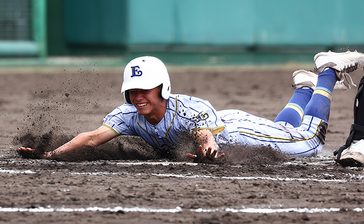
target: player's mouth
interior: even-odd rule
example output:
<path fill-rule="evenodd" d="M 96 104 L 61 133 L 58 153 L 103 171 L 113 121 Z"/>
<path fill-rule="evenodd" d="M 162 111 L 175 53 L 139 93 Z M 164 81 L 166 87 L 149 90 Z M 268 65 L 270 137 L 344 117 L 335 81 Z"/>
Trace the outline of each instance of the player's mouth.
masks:
<path fill-rule="evenodd" d="M 137 103 L 135 106 L 140 109 L 142 109 L 146 107 L 147 105 L 147 103 Z"/>

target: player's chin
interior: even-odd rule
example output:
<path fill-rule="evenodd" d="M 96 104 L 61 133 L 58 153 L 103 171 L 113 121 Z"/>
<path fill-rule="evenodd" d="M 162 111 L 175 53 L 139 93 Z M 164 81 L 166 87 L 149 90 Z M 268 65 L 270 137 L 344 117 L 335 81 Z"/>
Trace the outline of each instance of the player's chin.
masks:
<path fill-rule="evenodd" d="M 151 113 L 151 109 L 147 106 L 145 107 L 135 107 L 137 108 L 137 112 L 141 115 L 145 116 L 150 114 Z"/>

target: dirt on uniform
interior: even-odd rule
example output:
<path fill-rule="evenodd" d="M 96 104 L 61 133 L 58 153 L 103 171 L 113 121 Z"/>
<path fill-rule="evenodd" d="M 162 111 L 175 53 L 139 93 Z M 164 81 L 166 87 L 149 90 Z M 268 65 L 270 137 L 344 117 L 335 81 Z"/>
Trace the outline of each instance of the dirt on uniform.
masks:
<path fill-rule="evenodd" d="M 33 72 L 17 70 L 1 71 L 0 78 L 0 151 L 0 177 L 0 223 L 48 223 L 52 222 L 67 223 L 246 223 L 362 223 L 364 219 L 363 168 L 344 168 L 334 163 L 332 152 L 344 143 L 352 121 L 355 90 L 334 92 L 330 121 L 324 150 L 315 158 L 290 158 L 268 148 L 257 148 L 249 149 L 239 146 L 231 146 L 222 163 L 193 163 L 180 155 L 171 159 L 162 159 L 138 137 L 119 137 L 96 149 L 85 149 L 73 158 L 77 162 L 66 162 L 22 159 L 15 152 L 15 148 L 22 145 L 50 150 L 66 142 L 80 132 L 92 130 L 101 125 L 103 117 L 124 101 L 120 93 L 121 79 L 121 69 L 46 69 Z M 294 69 L 276 70 L 236 68 L 197 69 L 171 68 L 172 92 L 192 95 L 209 100 L 216 109 L 239 109 L 271 119 L 284 107 L 291 95 L 291 75 Z M 187 152 L 194 145 L 187 141 L 180 147 L 182 152 Z M 357 72 L 352 76 L 356 82 L 362 77 L 362 72 Z"/>

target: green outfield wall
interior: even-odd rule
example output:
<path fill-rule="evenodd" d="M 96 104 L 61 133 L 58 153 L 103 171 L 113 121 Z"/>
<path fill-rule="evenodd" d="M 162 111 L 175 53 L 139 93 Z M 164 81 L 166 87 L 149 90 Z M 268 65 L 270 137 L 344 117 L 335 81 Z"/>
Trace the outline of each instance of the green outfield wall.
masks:
<path fill-rule="evenodd" d="M 364 18 L 364 1 L 359 0 L 206 0 L 50 0 L 0 0 L 0 55 L 7 53 L 17 55 L 33 55 L 44 56 L 49 55 L 92 54 L 96 52 L 121 54 L 124 52 L 150 50 L 175 51 L 196 51 L 213 49 L 220 51 L 255 51 L 261 49 L 267 49 L 273 51 L 285 51 L 291 49 L 317 49 L 318 47 L 328 49 L 356 47 L 360 49 L 364 47 L 364 29 L 362 29 Z M 7 37 L 8 32 L 2 28 L 6 21 L 9 10 L 1 11 L 5 3 L 15 3 L 19 6 L 23 2 L 31 2 L 31 10 L 28 36 L 20 38 Z"/>
<path fill-rule="evenodd" d="M 128 0 L 64 0 L 64 33 L 66 45 L 74 47 L 97 48 L 105 49 L 110 46 L 116 49 L 141 50 L 145 49 L 170 50 L 180 49 L 190 50 L 214 48 L 221 50 L 253 50 L 263 48 L 285 49 L 290 48 L 310 48 L 318 46 L 326 48 L 359 46 L 364 46 L 364 30 L 362 29 L 364 1 L 358 0 L 276 0 L 272 1 L 266 0 Z"/>
<path fill-rule="evenodd" d="M 182 44 L 243 45 L 247 46 L 256 45 L 329 45 L 364 44 L 364 31 L 363 27 L 364 15 L 362 11 L 364 7 L 364 1 L 358 0 L 250 0 L 157 0 L 150 1 L 146 0 L 130 0 L 128 4 L 128 44 Z"/>

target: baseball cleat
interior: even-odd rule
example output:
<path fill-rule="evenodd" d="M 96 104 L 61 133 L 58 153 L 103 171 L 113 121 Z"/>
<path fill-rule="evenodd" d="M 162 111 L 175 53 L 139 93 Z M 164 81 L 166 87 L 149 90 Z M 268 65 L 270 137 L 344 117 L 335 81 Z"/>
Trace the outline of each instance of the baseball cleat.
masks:
<path fill-rule="evenodd" d="M 310 71 L 304 70 L 298 70 L 292 73 L 293 82 L 292 87 L 296 89 L 297 89 L 304 87 L 308 87 L 313 89 L 316 87 L 318 79 L 318 75 L 317 74 Z M 344 90 L 348 89 L 345 85 L 340 82 L 336 82 L 334 89 L 339 90 Z"/>
<path fill-rule="evenodd" d="M 304 87 L 308 87 L 314 89 L 317 83 L 318 77 L 318 75 L 312 72 L 304 70 L 298 70 L 294 72 L 293 72 L 292 76 L 293 80 L 292 88 L 293 86 L 296 90 L 297 89 Z"/>
<path fill-rule="evenodd" d="M 353 142 L 348 148 L 343 151 L 339 159 L 336 160 L 338 163 L 344 166 L 364 166 L 364 139 L 361 140 L 356 142 Z"/>
<path fill-rule="evenodd" d="M 352 80 L 352 79 L 348 73 L 352 72 L 360 68 L 364 68 L 364 54 L 354 51 L 353 52 L 349 51 L 338 53 L 329 51 L 327 52 L 323 52 L 317 53 L 314 57 L 315 64 L 318 72 L 322 72 L 326 68 L 334 68 L 337 72 L 338 84 L 346 88 L 356 87 Z"/>
<path fill-rule="evenodd" d="M 364 66 L 364 54 L 354 51 L 353 52 L 349 51 L 338 53 L 330 51 L 326 52 L 322 52 L 318 53 L 314 56 L 315 65 L 319 72 L 322 72 L 325 68 L 329 67 L 334 69 L 340 72 L 344 72 L 349 73 L 356 70 L 359 67 L 363 68 Z"/>

